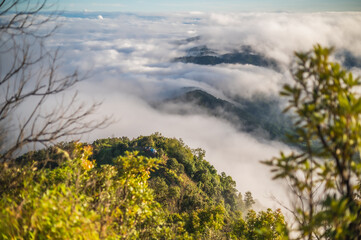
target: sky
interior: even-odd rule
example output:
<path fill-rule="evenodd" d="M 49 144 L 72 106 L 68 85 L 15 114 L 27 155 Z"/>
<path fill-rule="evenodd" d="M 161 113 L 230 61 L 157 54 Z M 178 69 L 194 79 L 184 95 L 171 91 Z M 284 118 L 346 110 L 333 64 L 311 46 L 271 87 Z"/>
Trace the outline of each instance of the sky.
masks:
<path fill-rule="evenodd" d="M 302 12 L 319 11 L 361 11 L 361 0 L 276 0 L 199 0 L 100 0 L 79 0 L 75 1 L 67 0 L 58 1 L 61 9 L 68 11 L 82 11 L 86 10 L 91 11 L 110 11 L 133 12 L 187 12 L 191 11 L 214 12 L 237 12 L 264 11 L 268 12 L 281 11 Z"/>

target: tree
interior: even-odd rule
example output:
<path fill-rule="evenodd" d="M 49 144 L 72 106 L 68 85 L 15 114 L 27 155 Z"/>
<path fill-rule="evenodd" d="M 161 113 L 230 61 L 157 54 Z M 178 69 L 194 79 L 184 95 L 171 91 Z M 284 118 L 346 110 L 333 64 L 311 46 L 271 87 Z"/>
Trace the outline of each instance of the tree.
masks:
<path fill-rule="evenodd" d="M 264 240 L 278 240 L 285 239 L 287 234 L 286 229 L 286 224 L 283 216 L 280 209 L 273 211 L 268 208 L 267 211 L 261 211 L 258 213 L 250 209 L 245 219 L 241 218 L 234 222 L 232 231 L 231 236 L 235 239 L 241 239 Z"/>
<path fill-rule="evenodd" d="M 39 144 L 46 146 L 68 136 L 78 136 L 99 127 L 104 126 L 109 122 L 108 118 L 97 121 L 87 119 L 99 105 L 98 103 L 87 106 L 77 101 L 77 93 L 67 97 L 64 93 L 83 79 L 76 71 L 69 75 L 60 74 L 59 50 L 52 51 L 47 49 L 46 41 L 57 28 L 55 21 L 57 12 L 50 14 L 41 14 L 50 7 L 46 0 L 33 1 L 27 0 L 1 0 L 0 6 L 0 109 L 0 162 L 4 162 L 12 159 L 17 156 L 22 149 Z M 50 105 L 51 101 L 59 103 Z"/>
<path fill-rule="evenodd" d="M 360 78 L 354 78 L 352 74 L 343 69 L 338 63 L 330 62 L 329 57 L 333 50 L 316 45 L 312 51 L 304 53 L 296 53 L 296 60 L 292 75 L 295 81 L 294 85 L 285 85 L 281 94 L 289 99 L 286 111 L 290 111 L 294 118 L 295 134 L 289 139 L 301 143 L 302 147 L 296 151 L 288 154 L 282 152 L 281 156 L 264 162 L 272 167 L 275 179 L 287 179 L 295 198 L 293 201 L 292 212 L 298 224 L 297 230 L 301 239 L 361 239 L 361 203 L 360 199 L 361 165 L 360 157 L 361 143 L 361 97 L 357 90 L 361 84 Z"/>
<path fill-rule="evenodd" d="M 58 148 L 58 152 L 63 158 L 55 169 L 41 168 L 37 169 L 39 161 L 28 162 L 24 165 L 11 168 L 2 168 L 0 178 L 14 178 L 11 182 L 12 188 L 8 191 L 0 191 L 0 231 L 1 239 L 161 239 L 174 239 L 166 226 L 164 213 L 159 203 L 155 201 L 153 191 L 147 186 L 151 171 L 158 166 L 160 160 L 138 156 L 136 152 L 126 152 L 126 156 L 120 156 L 114 161 L 114 165 L 104 165 L 95 168 L 95 162 L 88 159 L 92 154 L 92 146 L 84 146 L 79 143 L 73 143 L 74 153 L 68 153 Z"/>
<path fill-rule="evenodd" d="M 251 191 L 250 193 L 249 191 L 245 193 L 244 202 L 246 210 L 247 209 L 251 209 L 253 205 L 254 203 L 255 205 L 255 202 L 251 193 Z"/>

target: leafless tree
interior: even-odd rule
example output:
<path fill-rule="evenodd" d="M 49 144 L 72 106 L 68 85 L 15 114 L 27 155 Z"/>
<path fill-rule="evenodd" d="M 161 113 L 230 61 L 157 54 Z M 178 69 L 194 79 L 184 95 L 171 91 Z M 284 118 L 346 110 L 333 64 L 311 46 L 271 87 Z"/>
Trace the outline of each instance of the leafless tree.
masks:
<path fill-rule="evenodd" d="M 5 162 L 13 159 L 24 149 L 40 144 L 47 146 L 67 137 L 76 136 L 87 133 L 99 127 L 103 127 L 109 123 L 109 118 L 106 117 L 100 120 L 93 120 L 89 119 L 94 111 L 99 107 L 98 103 L 86 105 L 78 101 L 77 93 L 65 94 L 65 92 L 73 90 L 74 85 L 83 79 L 76 71 L 69 75 L 62 74 L 59 68 L 59 50 L 48 50 L 45 43 L 58 27 L 56 23 L 57 15 L 53 10 L 50 14 L 49 5 L 46 0 L 0 0 L 0 162 Z"/>

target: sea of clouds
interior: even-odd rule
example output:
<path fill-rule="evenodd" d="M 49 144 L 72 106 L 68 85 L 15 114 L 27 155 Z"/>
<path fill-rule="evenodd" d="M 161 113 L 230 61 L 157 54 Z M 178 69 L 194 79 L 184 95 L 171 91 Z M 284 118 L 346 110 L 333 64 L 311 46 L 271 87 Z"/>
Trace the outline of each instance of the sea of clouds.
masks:
<path fill-rule="evenodd" d="M 240 131 L 226 121 L 202 114 L 182 115 L 160 111 L 152 107 L 160 101 L 178 93 L 183 87 L 194 87 L 203 89 L 219 98 L 236 97 L 252 98 L 255 94 L 267 97 L 278 97 L 278 93 L 283 83 L 292 81 L 288 69 L 292 61 L 294 51 L 306 51 L 311 49 L 314 44 L 319 43 L 325 46 L 334 46 L 340 50 L 348 50 L 357 57 L 361 57 L 361 13 L 263 13 L 219 14 L 193 12 L 189 13 L 163 14 L 156 15 L 116 13 L 65 13 L 56 20 L 61 27 L 47 42 L 50 48 L 60 48 L 63 55 L 61 61 L 61 71 L 68 73 L 76 69 L 90 77 L 76 87 L 83 102 L 103 101 L 102 106 L 93 117 L 100 118 L 110 114 L 117 121 L 106 129 L 97 130 L 82 139 L 89 142 L 99 138 L 127 136 L 131 138 L 159 132 L 168 137 L 182 138 L 186 144 L 193 148 L 201 147 L 206 150 L 206 159 L 214 165 L 219 172 L 223 171 L 237 181 L 237 189 L 242 192 L 249 191 L 267 207 L 278 206 L 269 196 L 274 195 L 282 200 L 286 195 L 283 183 L 271 181 L 270 169 L 259 162 L 278 155 L 280 150 L 289 150 L 284 144 Z M 177 57 L 184 56 L 189 48 L 205 45 L 220 54 L 239 50 L 244 46 L 248 46 L 267 57 L 276 59 L 281 66 L 280 71 L 250 65 L 228 64 L 209 66 L 181 63 L 172 61 Z M 188 42 L 184 39 L 200 36 L 199 40 Z"/>

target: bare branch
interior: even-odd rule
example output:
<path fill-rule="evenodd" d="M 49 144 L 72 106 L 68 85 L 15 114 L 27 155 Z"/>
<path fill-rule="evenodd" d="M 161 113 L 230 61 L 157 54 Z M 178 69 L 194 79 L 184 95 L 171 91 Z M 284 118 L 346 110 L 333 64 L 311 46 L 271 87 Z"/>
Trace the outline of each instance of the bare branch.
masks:
<path fill-rule="evenodd" d="M 28 0 L 18 0 L 6 1 L 2 0 L 0 4 L 0 58 L 6 58 L 8 65 L 4 64 L 4 61 L 0 61 L 0 91 L 2 95 L 0 99 L 0 162 L 12 160 L 29 144 L 48 146 L 64 138 L 78 136 L 89 132 L 95 129 L 107 126 L 111 122 L 108 117 L 98 120 L 87 120 L 101 104 L 96 102 L 88 106 L 79 102 L 76 91 L 70 98 L 65 95 L 66 91 L 70 90 L 83 79 L 76 70 L 68 75 L 61 75 L 59 69 L 59 50 L 49 50 L 46 46 L 46 39 L 56 31 L 58 26 L 54 21 L 57 17 L 55 12 L 48 14 L 42 14 L 49 5 L 46 0 L 40 0 L 36 2 Z M 60 98 L 62 99 L 61 103 L 49 103 Z M 51 111 L 47 110 L 51 107 Z"/>

